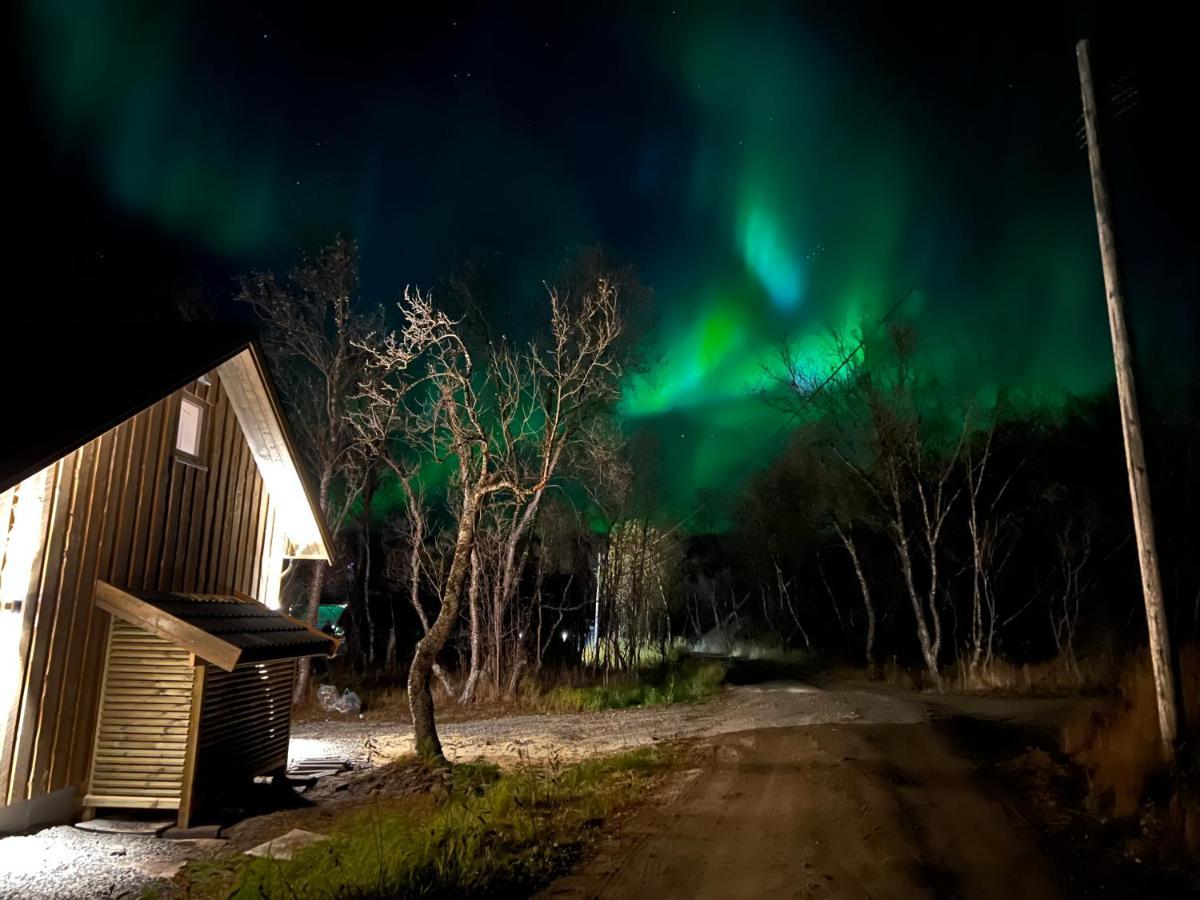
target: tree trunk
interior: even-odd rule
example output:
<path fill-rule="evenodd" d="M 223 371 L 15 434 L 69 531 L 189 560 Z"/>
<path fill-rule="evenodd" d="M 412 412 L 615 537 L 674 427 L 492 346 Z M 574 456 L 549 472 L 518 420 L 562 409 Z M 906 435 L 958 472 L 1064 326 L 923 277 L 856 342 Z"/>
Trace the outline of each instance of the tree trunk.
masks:
<path fill-rule="evenodd" d="M 420 584 L 421 580 L 420 553 L 423 542 L 423 522 L 417 500 L 410 492 L 408 499 L 412 530 L 410 552 L 410 588 L 409 595 L 410 603 L 417 615 L 424 635 L 430 628 L 428 617 L 420 600 Z M 448 694 L 453 694 L 453 689 L 448 676 L 444 669 L 435 662 L 432 667 L 433 674 Z M 395 617 L 393 608 L 392 621 L 392 632 L 389 645 L 390 666 L 394 667 L 396 663 L 395 652 Z"/>
<path fill-rule="evenodd" d="M 305 621 L 310 625 L 315 627 L 318 618 L 321 593 L 328 563 L 320 560 L 314 560 L 313 578 L 310 583 L 305 612 Z M 293 706 L 301 703 L 308 695 L 311 676 L 311 658 L 305 657 L 298 660 L 296 680 L 293 693 Z M 328 516 L 329 496 L 332 472 L 327 469 L 321 473 L 319 484 L 319 507 L 323 515 Z M 331 530 L 335 528 L 340 523 L 333 523 Z M 332 555 L 334 551 L 332 547 L 328 550 Z"/>
<path fill-rule="evenodd" d="M 869 586 L 865 576 L 853 537 L 835 523 L 835 528 L 842 542 L 850 557 L 858 580 L 867 618 L 867 629 L 865 649 L 865 660 L 869 672 L 874 672 L 875 668 L 874 647 L 876 632 L 876 617 Z"/>
<path fill-rule="evenodd" d="M 473 702 L 475 689 L 482 670 L 482 630 L 479 612 L 480 560 L 477 552 L 473 551 L 471 555 L 471 572 L 468 593 L 470 639 L 470 667 L 468 677 L 460 698 L 461 703 Z"/>
<path fill-rule="evenodd" d="M 370 582 L 371 572 L 371 539 L 370 522 L 374 485 L 374 472 L 369 470 L 363 493 L 363 525 L 362 532 L 364 548 L 363 593 L 363 607 L 367 625 L 366 665 L 368 669 L 374 666 L 376 646 L 376 631 L 374 617 L 371 608 Z"/>
<path fill-rule="evenodd" d="M 397 639 L 394 602 L 389 599 L 389 605 L 391 617 L 385 654 L 385 669 L 388 674 L 389 679 L 395 675 L 397 664 Z"/>
<path fill-rule="evenodd" d="M 491 636 L 491 659 L 493 688 L 498 696 L 500 691 L 503 666 L 503 642 L 504 604 L 499 592 L 501 587 L 497 584 L 492 595 Z"/>
<path fill-rule="evenodd" d="M 430 678 L 437 655 L 445 644 L 458 620 L 462 592 L 474 544 L 478 513 L 478 498 L 468 493 L 464 498 L 454 553 L 447 579 L 440 610 L 436 620 L 416 646 L 408 680 L 409 703 L 413 718 L 416 751 L 422 759 L 444 761 L 444 754 L 437 734 L 430 683 Z"/>
<path fill-rule="evenodd" d="M 931 640 L 923 602 L 916 589 L 903 512 L 902 501 L 895 486 L 891 489 L 894 517 L 890 527 L 900 562 L 905 584 L 915 616 L 917 634 L 922 654 L 930 675 L 935 685 L 941 689 L 941 680 L 938 665 L 937 645 Z M 934 614 L 936 626 L 936 610 L 932 610 Z"/>
<path fill-rule="evenodd" d="M 510 700 L 514 699 L 521 674 L 527 663 L 525 656 L 521 653 L 515 660 L 509 675 L 506 691 L 506 697 Z"/>
<path fill-rule="evenodd" d="M 915 587 L 911 561 L 906 541 L 902 536 L 897 536 L 896 543 L 906 587 L 915 616 L 917 633 L 922 654 L 928 670 L 935 684 L 940 687 L 940 677 L 937 658 L 933 648 L 923 608 L 923 603 Z"/>
<path fill-rule="evenodd" d="M 314 569 L 312 579 L 309 586 L 305 617 L 305 621 L 309 624 L 315 626 L 319 610 L 320 599 L 327 566 L 326 562 L 319 560 L 314 560 Z M 311 678 L 311 659 L 306 657 L 298 661 L 297 675 L 293 695 L 293 704 L 298 705 L 307 697 Z"/>
<path fill-rule="evenodd" d="M 506 614 L 517 591 L 527 556 L 527 545 L 519 557 L 517 551 L 521 547 L 536 517 L 544 491 L 539 490 L 531 496 L 513 524 L 505 541 L 492 594 L 492 642 L 493 684 L 498 694 L 503 682 L 503 637 Z"/>

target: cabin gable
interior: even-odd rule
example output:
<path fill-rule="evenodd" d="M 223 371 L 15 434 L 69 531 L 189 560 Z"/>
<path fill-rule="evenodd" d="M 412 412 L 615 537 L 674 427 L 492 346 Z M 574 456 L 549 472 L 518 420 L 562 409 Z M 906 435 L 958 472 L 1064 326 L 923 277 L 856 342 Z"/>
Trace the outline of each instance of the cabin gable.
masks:
<path fill-rule="evenodd" d="M 245 594 L 277 608 L 284 558 L 299 554 L 286 533 L 279 502 L 272 496 L 220 375 L 228 362 L 152 404 L 0 495 L 0 717 L 0 808 L 58 792 L 77 797 L 88 778 L 110 618 L 92 602 L 97 578 L 129 591 L 166 591 L 203 594 Z M 189 404 L 186 441 L 190 453 L 179 452 L 181 404 Z M 200 438 L 192 440 L 197 410 L 204 419 Z M 307 555 L 322 557 L 325 549 L 319 536 Z M 292 458 L 286 458 L 291 477 L 300 485 Z"/>

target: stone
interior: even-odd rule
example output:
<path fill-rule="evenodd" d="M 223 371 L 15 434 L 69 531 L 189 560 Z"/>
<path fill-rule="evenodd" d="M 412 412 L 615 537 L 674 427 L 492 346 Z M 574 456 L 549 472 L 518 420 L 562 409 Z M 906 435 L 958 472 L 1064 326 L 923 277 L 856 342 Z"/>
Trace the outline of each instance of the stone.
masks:
<path fill-rule="evenodd" d="M 222 824 L 209 825 L 191 826 L 187 828 L 181 828 L 174 826 L 168 828 L 162 832 L 161 837 L 172 840 L 211 839 L 219 838 Z"/>
<path fill-rule="evenodd" d="M 246 855 L 276 859 L 290 859 L 299 850 L 314 843 L 329 839 L 327 835 L 306 831 L 302 829 L 294 829 L 279 837 L 246 851 Z"/>

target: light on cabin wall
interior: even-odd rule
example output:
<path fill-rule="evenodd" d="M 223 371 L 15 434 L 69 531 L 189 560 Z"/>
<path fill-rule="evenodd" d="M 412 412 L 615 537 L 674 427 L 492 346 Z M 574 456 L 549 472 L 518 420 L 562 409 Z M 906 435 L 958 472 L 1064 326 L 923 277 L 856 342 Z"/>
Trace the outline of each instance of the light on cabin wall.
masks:
<path fill-rule="evenodd" d="M 0 747 L 7 742 L 6 728 L 13 705 L 16 701 L 20 677 L 19 658 L 23 607 L 28 598 L 34 567 L 42 537 L 42 522 L 46 501 L 48 468 L 24 480 L 13 489 L 11 512 L 7 520 L 0 523 Z"/>
<path fill-rule="evenodd" d="M 310 558 L 317 555 L 322 542 L 314 518 L 314 514 L 299 476 L 290 461 L 279 460 L 278 453 L 260 451 L 258 467 L 268 491 L 276 506 L 289 546 L 286 556 L 297 558 Z"/>
<path fill-rule="evenodd" d="M 8 746 L 8 724 L 11 718 L 11 714 L 16 703 L 20 679 L 19 653 L 22 619 L 20 612 L 9 610 L 0 611 L 0 746 Z"/>

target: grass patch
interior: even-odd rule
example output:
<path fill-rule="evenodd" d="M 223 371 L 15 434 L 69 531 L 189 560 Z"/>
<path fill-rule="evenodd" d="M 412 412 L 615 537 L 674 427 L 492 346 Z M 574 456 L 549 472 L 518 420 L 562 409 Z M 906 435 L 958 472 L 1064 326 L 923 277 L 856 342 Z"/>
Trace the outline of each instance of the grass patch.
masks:
<path fill-rule="evenodd" d="M 617 709 L 695 701 L 707 698 L 718 692 L 726 674 L 726 667 L 719 662 L 682 656 L 677 658 L 668 658 L 653 666 L 643 669 L 626 680 L 617 680 L 607 684 L 582 687 L 558 687 L 548 692 L 542 700 L 544 707 L 553 711 L 575 711 Z"/>
<path fill-rule="evenodd" d="M 574 862 L 605 819 L 642 796 L 652 776 L 669 765 L 669 755 L 657 748 L 646 748 L 565 767 L 525 768 L 507 774 L 486 763 L 458 765 L 450 770 L 447 799 L 435 812 L 423 814 L 369 807 L 340 821 L 327 840 L 300 851 L 290 860 L 268 860 L 242 856 L 215 861 L 192 861 L 176 876 L 175 884 L 186 896 L 248 898 L 278 897 L 339 898 L 481 896 L 534 890 Z"/>

